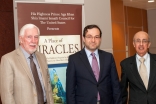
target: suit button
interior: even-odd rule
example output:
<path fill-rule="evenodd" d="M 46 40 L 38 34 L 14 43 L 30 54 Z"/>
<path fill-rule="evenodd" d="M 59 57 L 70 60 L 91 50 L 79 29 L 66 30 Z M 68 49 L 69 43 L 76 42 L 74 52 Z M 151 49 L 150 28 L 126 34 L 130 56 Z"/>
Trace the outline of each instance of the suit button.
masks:
<path fill-rule="evenodd" d="M 99 87 L 99 84 L 97 84 L 97 87 Z"/>

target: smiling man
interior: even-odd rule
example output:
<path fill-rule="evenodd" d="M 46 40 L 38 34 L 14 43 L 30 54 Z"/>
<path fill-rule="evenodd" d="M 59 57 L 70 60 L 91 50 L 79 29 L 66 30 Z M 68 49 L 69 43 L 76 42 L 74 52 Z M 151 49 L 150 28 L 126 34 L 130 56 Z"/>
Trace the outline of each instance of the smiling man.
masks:
<path fill-rule="evenodd" d="M 37 50 L 39 39 L 40 32 L 37 26 L 36 26 L 32 24 L 25 24 L 21 29 L 19 34 L 19 38 L 20 46 L 15 50 L 3 56 L 2 55 L 1 61 L 0 76 L 1 81 L 0 88 L 2 104 L 53 104 L 52 92 L 51 88 L 50 81 L 46 59 L 45 55 L 41 54 L 42 53 L 37 52 Z"/>
<path fill-rule="evenodd" d="M 80 51 L 70 56 L 69 55 L 69 60 L 67 68 L 66 79 L 66 90 L 67 104 L 121 104 L 121 92 L 115 62 L 112 54 L 99 49 L 99 48 L 101 41 L 102 33 L 100 28 L 96 25 L 89 25 L 84 28 L 83 35 L 84 48 Z"/>
<path fill-rule="evenodd" d="M 149 36 L 146 32 L 142 31 L 139 31 L 134 35 L 133 42 L 134 47 L 136 51 L 136 53 L 135 55 L 125 59 L 121 62 L 121 67 L 122 71 L 121 78 L 122 96 L 122 98 L 123 104 L 127 104 L 127 100 L 128 100 L 128 104 L 156 104 L 156 64 L 156 55 L 154 54 L 148 53 L 148 50 L 150 46 L 150 40 Z M 129 87 L 129 91 L 128 89 Z M 129 99 L 128 97 L 129 95 Z"/>

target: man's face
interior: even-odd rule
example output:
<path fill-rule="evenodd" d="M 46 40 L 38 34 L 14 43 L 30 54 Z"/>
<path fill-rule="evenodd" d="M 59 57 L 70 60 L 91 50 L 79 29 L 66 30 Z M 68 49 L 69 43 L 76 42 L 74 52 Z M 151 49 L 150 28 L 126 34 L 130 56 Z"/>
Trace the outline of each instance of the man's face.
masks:
<path fill-rule="evenodd" d="M 138 55 L 142 57 L 143 56 L 148 52 L 148 48 L 150 47 L 150 42 L 149 41 L 148 34 L 147 34 L 144 32 L 138 32 L 134 37 L 134 39 L 133 44 L 135 48 Z"/>
<path fill-rule="evenodd" d="M 89 51 L 93 52 L 97 49 L 99 48 L 101 42 L 100 31 L 96 28 L 91 28 L 93 29 L 88 29 L 86 33 L 85 37 L 83 37 L 83 41 L 85 46 Z"/>
<path fill-rule="evenodd" d="M 38 32 L 36 28 L 29 28 L 25 30 L 24 36 L 19 36 L 20 41 L 20 45 L 24 48 L 22 49 L 26 49 L 24 50 L 30 54 L 34 53 L 37 49 L 38 46 L 39 36 Z"/>

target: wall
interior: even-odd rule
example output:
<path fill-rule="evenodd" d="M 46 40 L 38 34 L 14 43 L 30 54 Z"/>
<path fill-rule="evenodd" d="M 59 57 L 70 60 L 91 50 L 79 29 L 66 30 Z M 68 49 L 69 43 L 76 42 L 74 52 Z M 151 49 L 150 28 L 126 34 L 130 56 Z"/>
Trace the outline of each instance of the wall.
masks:
<path fill-rule="evenodd" d="M 98 2 L 95 0 L 85 0 L 84 4 L 85 16 L 85 25 L 92 24 L 96 24 L 101 28 L 102 32 L 102 42 L 100 48 L 103 50 L 108 51 L 112 53 L 113 52 L 112 47 L 112 34 L 111 19 L 110 1 L 111 0 L 98 0 Z"/>
<path fill-rule="evenodd" d="M 1 56 L 11 51 L 15 48 L 14 33 L 14 29 L 13 14 L 13 1 L 11 0 L 1 0 L 0 9 L 0 45 L 1 43 L 0 48 L 0 59 L 1 57 Z M 1 100 L 0 99 L 0 104 L 1 104 Z"/>
<path fill-rule="evenodd" d="M 111 8 L 112 24 L 112 35 L 113 39 L 112 37 L 113 41 L 113 53 L 116 63 L 118 74 L 120 77 L 121 75 L 120 63 L 125 57 L 126 59 L 126 47 L 125 38 L 126 40 L 125 33 L 125 26 L 124 11 L 123 1 L 119 0 L 111 0 Z"/>
<path fill-rule="evenodd" d="M 156 38 L 156 9 L 151 9 L 153 10 L 148 10 L 147 13 L 148 18 L 147 16 L 148 20 L 148 32 L 150 36 L 151 46 L 149 50 L 151 53 L 156 53 L 156 40 L 155 42 Z"/>
<path fill-rule="evenodd" d="M 125 12 L 125 22 L 126 26 L 125 24 L 126 36 L 127 40 L 126 44 L 128 47 L 128 56 L 131 56 L 135 54 L 136 52 L 133 45 L 133 37 L 136 32 L 140 31 L 144 30 L 142 31 L 148 32 L 147 16 L 147 10 L 137 8 L 129 7 L 125 6 L 124 8 Z"/>
<path fill-rule="evenodd" d="M 1 57 L 1 56 L 11 51 L 15 48 L 14 35 L 14 28 L 13 13 L 13 1 L 11 0 L 1 0 L 0 9 L 0 45 L 1 43 L 0 48 L 0 59 Z"/>

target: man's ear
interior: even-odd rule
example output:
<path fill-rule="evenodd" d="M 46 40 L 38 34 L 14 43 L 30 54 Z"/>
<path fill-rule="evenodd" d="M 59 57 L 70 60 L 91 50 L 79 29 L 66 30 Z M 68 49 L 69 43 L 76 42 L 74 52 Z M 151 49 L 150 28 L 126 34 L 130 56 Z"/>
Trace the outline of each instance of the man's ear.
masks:
<path fill-rule="evenodd" d="M 19 36 L 19 43 L 22 43 L 22 38 L 23 37 Z"/>
<path fill-rule="evenodd" d="M 150 47 L 151 43 L 150 41 L 148 44 L 148 49 Z"/>
<path fill-rule="evenodd" d="M 133 45 L 135 48 L 135 43 L 133 41 Z"/>

